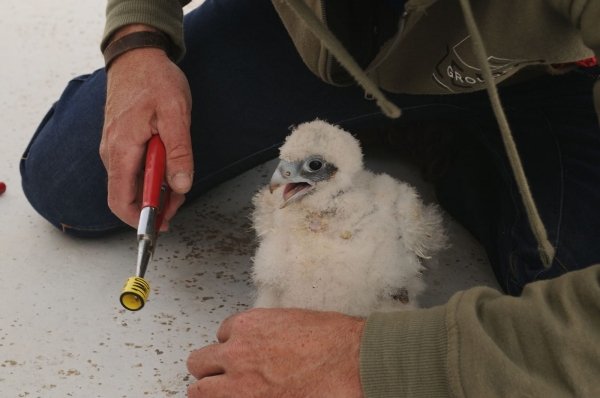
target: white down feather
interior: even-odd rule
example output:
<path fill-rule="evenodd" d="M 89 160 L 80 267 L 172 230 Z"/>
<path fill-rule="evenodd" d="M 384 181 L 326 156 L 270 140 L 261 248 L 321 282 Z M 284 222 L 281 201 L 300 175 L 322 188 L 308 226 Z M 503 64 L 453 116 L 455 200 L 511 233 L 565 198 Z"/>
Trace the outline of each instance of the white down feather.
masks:
<path fill-rule="evenodd" d="M 289 161 L 300 160 L 312 155 L 319 155 L 339 169 L 330 180 L 319 182 L 312 193 L 280 210 L 281 188 L 271 194 L 268 187 L 261 189 L 254 197 L 253 226 L 259 238 L 259 246 L 253 260 L 253 280 L 258 289 L 255 307 L 290 307 L 342 312 L 349 315 L 366 316 L 374 311 L 405 309 L 417 307 L 417 297 L 423 290 L 421 258 L 430 258 L 446 246 L 446 236 L 437 206 L 424 206 L 414 188 L 385 174 L 377 175 L 362 168 L 362 154 L 358 141 L 345 131 L 319 120 L 299 125 L 280 148 L 281 158 Z"/>

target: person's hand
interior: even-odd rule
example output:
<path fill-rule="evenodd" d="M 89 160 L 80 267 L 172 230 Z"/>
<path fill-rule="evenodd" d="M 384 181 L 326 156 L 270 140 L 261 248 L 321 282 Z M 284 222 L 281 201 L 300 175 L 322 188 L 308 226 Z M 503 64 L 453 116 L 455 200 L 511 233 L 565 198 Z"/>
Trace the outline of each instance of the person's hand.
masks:
<path fill-rule="evenodd" d="M 365 320 L 331 312 L 322 312 L 293 309 L 254 309 L 232 316 L 224 321 L 217 333 L 218 344 L 209 345 L 192 353 L 187 360 L 188 371 L 199 380 L 188 386 L 188 398 L 209 398 L 232 397 L 238 398 L 259 397 L 263 398 L 336 397 L 356 398 L 363 397 L 360 381 L 359 368 L 360 344 Z"/>
<path fill-rule="evenodd" d="M 165 218 L 160 230 L 166 230 L 170 219 L 184 200 L 183 194 L 189 191 L 192 183 L 193 163 L 190 133 L 191 107 L 191 95 L 189 85 L 183 73 L 167 56 L 163 50 L 154 48 L 141 48 L 129 51 L 118 57 L 111 65 L 107 74 L 107 98 L 105 112 L 105 120 L 100 147 L 100 155 L 108 174 L 108 205 L 112 212 L 127 224 L 136 227 L 139 220 L 141 196 L 143 181 L 143 169 L 147 143 L 153 134 L 159 134 L 166 148 L 166 179 L 173 191 L 169 206 L 165 211 Z M 131 32 L 150 28 L 137 25 L 132 25 L 117 32 L 116 38 Z"/>

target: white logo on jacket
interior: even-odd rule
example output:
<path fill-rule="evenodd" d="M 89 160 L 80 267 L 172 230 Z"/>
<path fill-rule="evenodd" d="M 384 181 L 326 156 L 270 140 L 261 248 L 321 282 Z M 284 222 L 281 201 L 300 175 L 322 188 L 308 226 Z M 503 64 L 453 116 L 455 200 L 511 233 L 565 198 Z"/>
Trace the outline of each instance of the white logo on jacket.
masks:
<path fill-rule="evenodd" d="M 468 36 L 450 49 L 449 43 L 446 48 L 446 53 L 436 66 L 431 79 L 435 84 L 447 91 L 455 93 L 474 90 L 476 85 L 484 83 L 484 78 L 480 68 L 466 62 L 465 58 L 472 53 L 471 36 Z M 500 78 L 514 69 L 525 65 L 532 64 L 544 63 L 544 60 L 518 60 L 489 56 L 487 60 L 491 69 L 494 79 Z"/>

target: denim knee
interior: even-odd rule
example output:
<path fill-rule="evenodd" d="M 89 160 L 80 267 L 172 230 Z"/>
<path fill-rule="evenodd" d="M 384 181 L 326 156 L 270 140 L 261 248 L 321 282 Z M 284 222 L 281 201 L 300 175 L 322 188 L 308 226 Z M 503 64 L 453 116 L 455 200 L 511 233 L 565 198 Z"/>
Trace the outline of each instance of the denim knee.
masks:
<path fill-rule="evenodd" d="M 71 235 L 86 237 L 96 237 L 105 235 L 125 226 L 109 209 L 107 203 L 106 173 L 98 152 L 103 123 L 104 91 L 105 77 L 100 79 L 97 73 L 79 77 L 70 82 L 60 98 L 45 116 L 24 153 L 20 163 L 23 190 L 27 198 L 36 211 L 54 226 Z"/>

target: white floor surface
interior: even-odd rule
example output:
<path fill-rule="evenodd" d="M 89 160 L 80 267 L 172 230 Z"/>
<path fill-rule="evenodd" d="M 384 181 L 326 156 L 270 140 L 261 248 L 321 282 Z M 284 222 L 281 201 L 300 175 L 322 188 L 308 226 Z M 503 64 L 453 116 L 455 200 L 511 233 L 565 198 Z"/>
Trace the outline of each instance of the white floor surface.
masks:
<path fill-rule="evenodd" d="M 0 198 L 0 398 L 30 397 L 185 397 L 186 386 L 194 379 L 186 372 L 185 361 L 190 351 L 212 342 L 220 321 L 230 315 L 249 307 L 252 287 L 248 280 L 250 261 L 255 245 L 254 235 L 249 228 L 250 198 L 256 189 L 267 182 L 276 163 L 271 162 L 256 168 L 215 189 L 181 211 L 173 221 L 171 231 L 162 234 L 147 276 L 153 288 L 150 299 L 143 311 L 132 313 L 124 310 L 117 301 L 123 282 L 134 272 L 136 235 L 133 229 L 102 240 L 74 239 L 53 228 L 30 207 L 20 187 L 19 162 L 22 153 L 41 119 L 71 78 L 103 66 L 98 44 L 103 30 L 105 2 L 94 0 L 31 0 L 0 2 L 0 181 L 6 182 L 7 190 Z M 425 273 L 428 288 L 421 300 L 424 307 L 442 304 L 456 291 L 478 285 L 497 286 L 482 249 L 469 234 L 447 217 L 452 247 L 445 252 L 438 267 Z M 416 171 L 385 151 L 371 149 L 367 154 L 367 167 L 409 181 L 419 188 L 425 200 L 434 201 L 433 188 L 421 181 Z"/>

